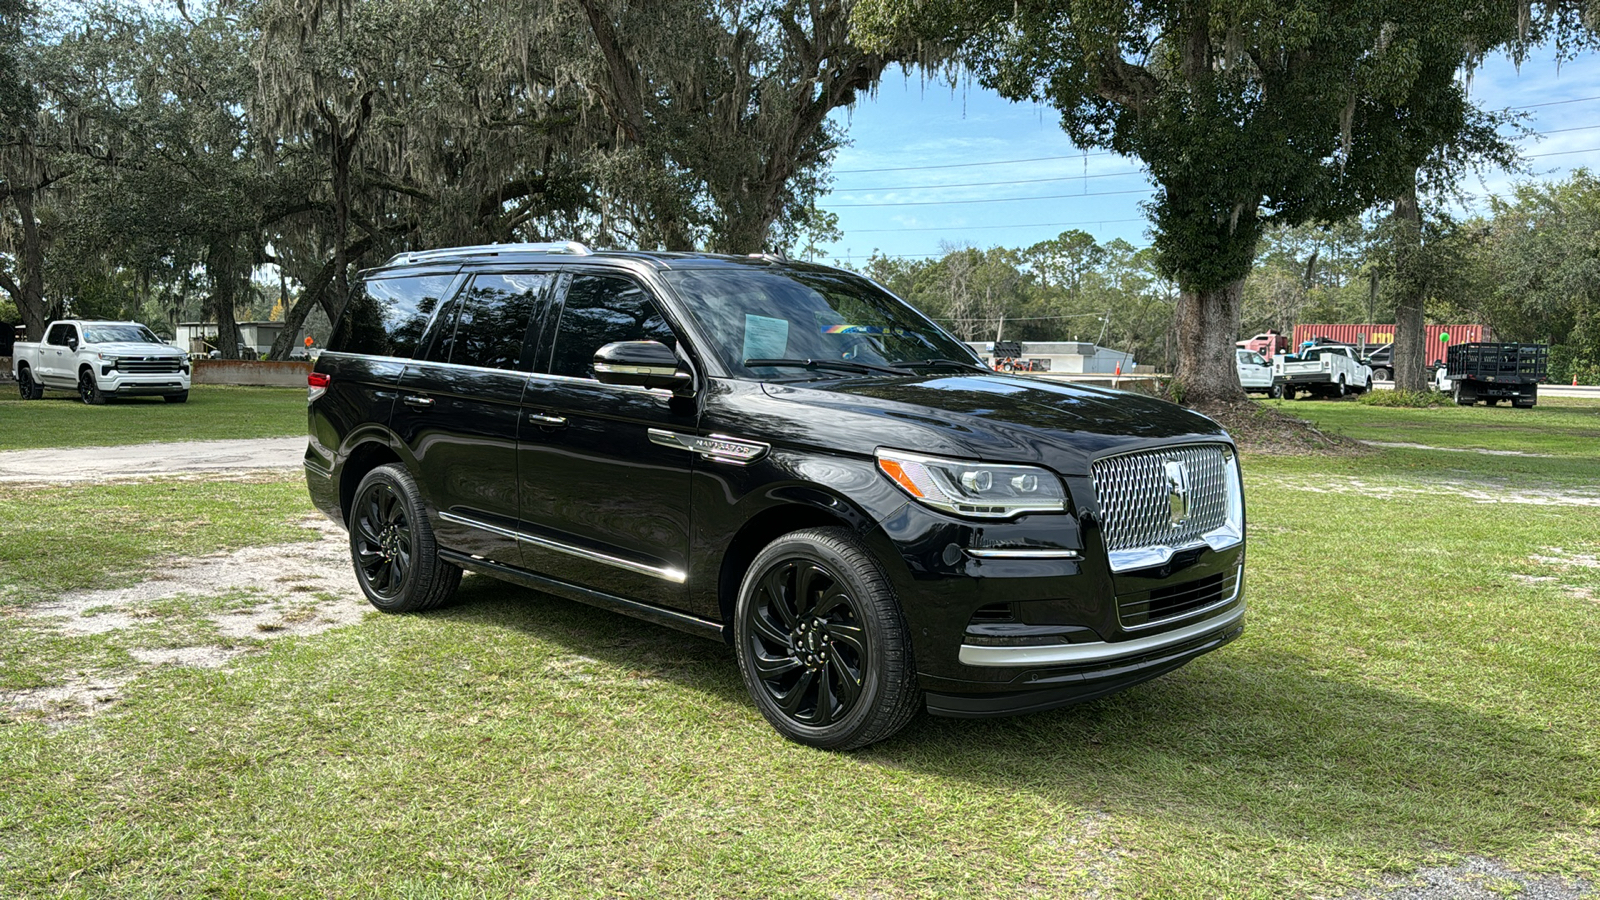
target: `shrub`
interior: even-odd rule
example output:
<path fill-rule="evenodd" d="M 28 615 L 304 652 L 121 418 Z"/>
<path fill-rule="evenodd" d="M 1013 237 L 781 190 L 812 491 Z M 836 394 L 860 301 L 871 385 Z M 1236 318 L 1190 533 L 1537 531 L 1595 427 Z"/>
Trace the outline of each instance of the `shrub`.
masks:
<path fill-rule="evenodd" d="M 1373 391 L 1363 394 L 1357 401 L 1365 405 L 1386 407 L 1426 408 L 1452 403 L 1447 395 L 1432 389 L 1421 391 Z"/>

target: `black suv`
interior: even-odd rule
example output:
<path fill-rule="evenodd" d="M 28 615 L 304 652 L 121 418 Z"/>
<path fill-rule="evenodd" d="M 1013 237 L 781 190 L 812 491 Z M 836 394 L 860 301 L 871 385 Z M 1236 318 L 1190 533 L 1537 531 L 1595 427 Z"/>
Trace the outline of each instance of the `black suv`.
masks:
<path fill-rule="evenodd" d="M 310 377 L 308 483 L 317 506 L 348 528 L 357 579 L 375 607 L 392 613 L 427 609 L 447 599 L 468 570 L 732 643 L 745 682 L 760 711 L 788 738 L 822 748 L 855 748 L 893 735 L 920 709 L 966 717 L 1040 710 L 1106 694 L 1168 672 L 1240 635 L 1243 625 L 1244 504 L 1235 445 L 1212 420 L 1147 396 L 990 372 L 963 343 L 878 286 L 854 273 L 772 257 L 593 251 L 574 244 L 478 246 L 401 255 L 364 274 Z"/>

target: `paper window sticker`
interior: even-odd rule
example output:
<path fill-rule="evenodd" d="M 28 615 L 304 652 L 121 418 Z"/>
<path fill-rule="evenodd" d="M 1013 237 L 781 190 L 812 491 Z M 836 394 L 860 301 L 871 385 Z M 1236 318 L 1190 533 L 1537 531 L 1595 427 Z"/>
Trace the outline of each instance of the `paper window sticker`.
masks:
<path fill-rule="evenodd" d="M 743 359 L 785 358 L 787 353 L 787 342 L 790 323 L 785 319 L 746 314 L 743 348 Z"/>

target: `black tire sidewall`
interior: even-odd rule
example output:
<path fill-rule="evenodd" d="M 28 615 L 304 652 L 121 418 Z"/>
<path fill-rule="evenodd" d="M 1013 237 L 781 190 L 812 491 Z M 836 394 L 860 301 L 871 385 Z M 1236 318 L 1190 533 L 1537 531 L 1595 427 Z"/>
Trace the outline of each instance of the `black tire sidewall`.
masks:
<path fill-rule="evenodd" d="M 375 468 L 363 477 L 356 490 L 350 512 L 348 536 L 352 565 L 363 594 L 374 607 L 385 612 L 406 612 L 424 608 L 429 605 L 423 596 L 423 566 L 432 564 L 432 559 L 424 559 L 422 529 L 427 527 L 425 510 L 414 482 L 396 467 L 387 465 Z M 411 563 L 406 573 L 404 587 L 395 596 L 384 598 L 371 586 L 359 560 L 359 532 L 357 524 L 363 499 L 370 488 L 378 484 L 387 484 L 404 506 L 411 537 Z"/>
<path fill-rule="evenodd" d="M 781 734 L 797 742 L 824 749 L 848 749 L 866 743 L 857 739 L 883 714 L 890 647 L 887 642 L 883 600 L 887 600 L 894 615 L 899 615 L 887 579 L 863 547 L 853 548 L 862 558 L 859 563 L 815 538 L 823 533 L 836 539 L 851 533 L 845 528 L 827 528 L 799 532 L 779 538 L 757 555 L 741 583 L 734 619 L 734 641 L 739 670 L 748 691 L 761 713 Z M 749 663 L 749 630 L 746 623 L 758 581 L 774 564 L 790 560 L 817 562 L 846 583 L 854 598 L 871 656 L 855 706 L 840 720 L 824 727 L 809 726 L 789 718 L 770 697 Z M 863 564 L 873 566 L 876 571 L 866 576 L 856 568 Z M 909 647 L 901 647 L 900 659 L 909 659 Z M 897 631 L 905 635 L 903 624 Z"/>

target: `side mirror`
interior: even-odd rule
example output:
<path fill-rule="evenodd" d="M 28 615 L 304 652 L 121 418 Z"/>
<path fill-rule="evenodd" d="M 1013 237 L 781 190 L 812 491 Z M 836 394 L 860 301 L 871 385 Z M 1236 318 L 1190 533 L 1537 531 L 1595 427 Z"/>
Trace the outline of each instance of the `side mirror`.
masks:
<path fill-rule="evenodd" d="M 70 350 L 75 352 L 79 346 L 78 338 L 74 335 L 69 335 L 66 339 L 66 345 Z"/>
<path fill-rule="evenodd" d="M 680 362 L 672 349 L 657 341 L 623 341 L 604 345 L 595 354 L 593 364 L 597 379 L 604 384 L 637 386 L 683 392 L 692 385 L 692 375 L 688 368 Z"/>

